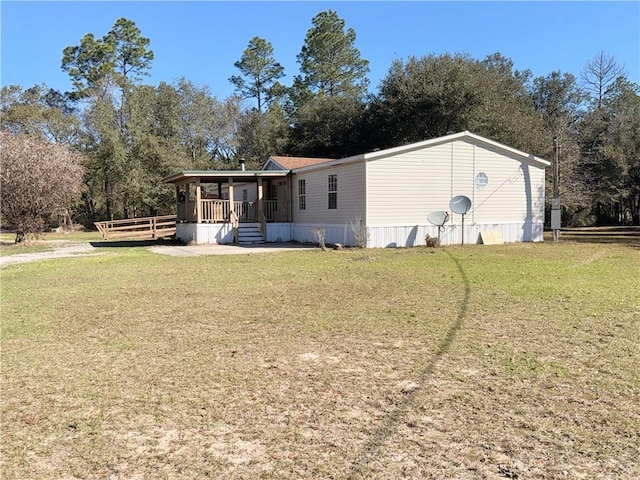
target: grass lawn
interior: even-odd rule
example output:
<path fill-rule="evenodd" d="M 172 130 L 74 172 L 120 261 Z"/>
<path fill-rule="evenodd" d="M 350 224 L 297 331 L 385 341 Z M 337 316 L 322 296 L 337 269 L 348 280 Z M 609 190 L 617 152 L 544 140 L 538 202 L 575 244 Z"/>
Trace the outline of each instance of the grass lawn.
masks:
<path fill-rule="evenodd" d="M 548 243 L 404 249 L 284 252 L 265 254 L 175 258 L 153 254 L 142 248 L 118 248 L 106 255 L 13 265 L 2 269 L 2 308 L 0 477 L 23 479 L 201 479 L 358 479 L 434 478 L 443 479 L 640 479 L 640 248 L 634 244 L 576 242 Z"/>

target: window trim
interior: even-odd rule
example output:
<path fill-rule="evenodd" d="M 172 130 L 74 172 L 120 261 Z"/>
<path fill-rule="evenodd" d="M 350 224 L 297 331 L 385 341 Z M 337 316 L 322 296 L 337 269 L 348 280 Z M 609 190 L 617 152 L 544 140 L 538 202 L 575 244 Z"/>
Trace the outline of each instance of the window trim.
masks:
<path fill-rule="evenodd" d="M 301 210 L 306 210 L 306 179 L 298 179 L 298 209 Z"/>
<path fill-rule="evenodd" d="M 328 174 L 328 210 L 337 210 L 338 204 L 338 187 L 337 174 Z"/>

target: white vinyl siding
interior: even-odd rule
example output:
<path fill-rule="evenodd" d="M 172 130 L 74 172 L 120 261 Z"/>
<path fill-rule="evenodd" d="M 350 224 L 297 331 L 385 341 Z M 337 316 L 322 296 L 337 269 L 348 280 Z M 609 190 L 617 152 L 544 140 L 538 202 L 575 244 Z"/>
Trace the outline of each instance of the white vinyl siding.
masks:
<path fill-rule="evenodd" d="M 493 222 L 531 221 L 536 222 L 543 222 L 544 216 L 544 169 L 537 167 L 518 159 L 506 157 L 498 152 L 491 149 L 477 147 L 475 155 L 476 171 L 485 173 L 489 179 L 486 187 L 482 189 L 477 189 L 474 184 L 474 199 L 473 221 L 480 223 Z"/>
<path fill-rule="evenodd" d="M 465 218 L 465 224 L 482 223 L 543 222 L 544 212 L 544 169 L 489 146 L 465 140 L 458 140 L 374 160 L 367 162 L 367 225 L 372 226 L 395 225 L 429 225 L 425 217 L 434 210 L 450 211 L 449 202 L 454 195 L 467 195 L 472 201 L 472 208 Z M 487 176 L 488 183 L 485 188 L 476 189 L 475 178 L 481 171 Z M 450 223 L 460 224 L 461 216 L 453 213 Z"/>
<path fill-rule="evenodd" d="M 440 210 L 449 210 L 448 203 L 452 194 L 451 175 L 451 144 L 442 144 L 423 149 L 410 151 L 387 157 L 380 158 L 367 162 L 367 224 L 371 226 L 384 225 L 414 225 L 426 223 L 426 217 L 430 212 Z"/>
<path fill-rule="evenodd" d="M 294 196 L 299 196 L 299 180 L 305 180 L 306 210 L 301 210 L 297 202 L 294 206 L 293 218 L 296 223 L 323 225 L 339 225 L 348 224 L 351 219 L 359 218 L 365 221 L 366 178 L 364 161 L 342 165 L 336 165 L 324 168 L 315 169 L 294 174 Z M 336 209 L 328 209 L 328 175 L 336 174 L 338 178 L 339 197 Z"/>

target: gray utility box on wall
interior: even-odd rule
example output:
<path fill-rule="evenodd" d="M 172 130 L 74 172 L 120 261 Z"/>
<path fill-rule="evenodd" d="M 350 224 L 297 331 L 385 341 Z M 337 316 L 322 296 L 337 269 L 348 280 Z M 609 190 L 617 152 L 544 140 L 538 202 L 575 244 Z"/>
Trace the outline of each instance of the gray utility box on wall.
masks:
<path fill-rule="evenodd" d="M 552 199 L 551 222 L 551 230 L 561 230 L 561 210 L 560 199 L 555 198 Z"/>

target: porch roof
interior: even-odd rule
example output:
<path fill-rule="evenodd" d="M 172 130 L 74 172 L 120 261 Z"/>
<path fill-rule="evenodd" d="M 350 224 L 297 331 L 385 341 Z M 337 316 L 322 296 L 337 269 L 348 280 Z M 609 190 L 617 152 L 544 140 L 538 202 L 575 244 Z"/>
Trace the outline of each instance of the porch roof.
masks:
<path fill-rule="evenodd" d="M 204 170 L 202 171 L 182 171 L 164 178 L 162 183 L 171 183 L 178 184 L 191 183 L 199 180 L 203 183 L 208 183 L 227 182 L 230 178 L 234 182 L 244 182 L 259 178 L 280 178 L 285 177 L 291 172 L 287 171 L 279 171 L 275 170 L 265 171 L 220 170 L 216 171 L 210 170 Z"/>

